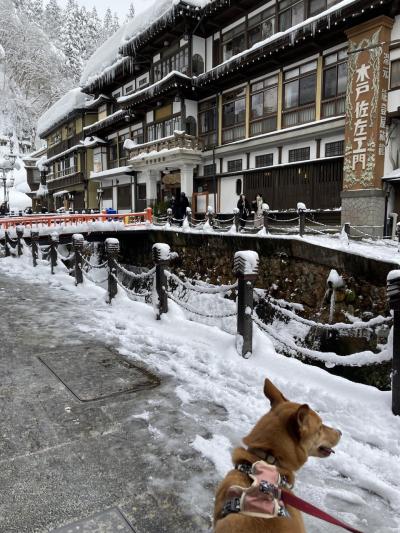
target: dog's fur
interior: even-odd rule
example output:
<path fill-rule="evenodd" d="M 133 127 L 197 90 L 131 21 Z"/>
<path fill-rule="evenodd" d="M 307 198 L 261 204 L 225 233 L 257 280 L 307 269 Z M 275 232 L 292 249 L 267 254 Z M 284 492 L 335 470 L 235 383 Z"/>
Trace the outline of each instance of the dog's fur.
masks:
<path fill-rule="evenodd" d="M 246 463 L 253 463 L 259 460 L 261 455 L 272 455 L 276 460 L 276 464 L 281 474 L 286 475 L 290 483 L 294 484 L 294 473 L 305 464 L 309 456 L 320 457 L 327 457 L 332 453 L 332 449 L 339 442 L 341 435 L 340 431 L 324 425 L 317 413 L 306 404 L 301 405 L 287 400 L 282 394 L 267 378 L 264 385 L 264 394 L 271 402 L 271 410 L 259 420 L 248 436 L 243 439 L 244 444 L 249 448 L 236 448 L 233 453 L 233 464 Z M 222 518 L 221 513 L 227 499 L 226 495 L 229 488 L 234 485 L 249 487 L 252 482 L 247 475 L 237 470 L 231 470 L 219 486 L 217 490 L 214 514 L 214 533 L 305 533 L 302 515 L 298 510 L 288 507 L 290 518 L 279 517 L 270 519 L 258 518 L 234 513 Z"/>

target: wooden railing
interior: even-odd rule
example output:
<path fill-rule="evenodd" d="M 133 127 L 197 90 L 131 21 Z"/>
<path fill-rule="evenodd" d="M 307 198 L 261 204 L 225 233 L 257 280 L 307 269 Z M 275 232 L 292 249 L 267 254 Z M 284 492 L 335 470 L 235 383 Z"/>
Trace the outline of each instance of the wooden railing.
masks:
<path fill-rule="evenodd" d="M 198 138 L 185 133 L 175 132 L 170 136 L 138 145 L 128 150 L 129 154 L 129 160 L 139 155 L 154 152 L 158 152 L 162 150 L 170 150 L 176 148 L 195 150 L 201 150 L 201 143 Z"/>
<path fill-rule="evenodd" d="M 33 228 L 37 229 L 44 228 L 56 228 L 60 226 L 65 226 L 69 225 L 74 226 L 85 223 L 96 222 L 119 221 L 126 225 L 139 225 L 152 222 L 153 217 L 151 208 L 147 208 L 143 212 L 122 214 L 109 214 L 105 213 L 89 214 L 84 214 L 34 215 L 19 217 L 13 217 L 0 219 L 0 228 L 4 230 L 18 226 L 23 226 L 27 228 Z"/>

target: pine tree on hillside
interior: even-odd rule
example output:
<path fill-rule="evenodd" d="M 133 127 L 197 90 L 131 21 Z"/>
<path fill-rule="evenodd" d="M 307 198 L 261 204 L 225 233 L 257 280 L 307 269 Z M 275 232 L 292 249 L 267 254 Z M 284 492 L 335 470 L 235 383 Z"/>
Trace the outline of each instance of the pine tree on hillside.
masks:
<path fill-rule="evenodd" d="M 113 33 L 112 28 L 113 22 L 112 13 L 110 8 L 109 7 L 106 11 L 103 22 L 103 30 L 104 40 L 105 40 Z"/>
<path fill-rule="evenodd" d="M 93 7 L 92 11 L 88 14 L 86 36 L 87 47 L 86 45 L 87 52 L 85 58 L 87 60 L 90 56 L 97 48 L 102 42 L 102 25 L 99 17 L 97 11 L 96 7 Z"/>
<path fill-rule="evenodd" d="M 63 24 L 61 40 L 63 47 L 63 51 L 66 58 L 66 64 L 70 72 L 71 78 L 77 81 L 79 80 L 83 62 L 82 51 L 84 48 L 82 41 L 83 37 L 80 31 L 82 24 L 81 13 L 77 5 L 74 0 L 69 0 L 63 14 Z"/>
<path fill-rule="evenodd" d="M 115 33 L 120 27 L 119 17 L 118 17 L 117 13 L 114 13 L 112 24 L 112 33 Z"/>
<path fill-rule="evenodd" d="M 127 22 L 128 21 L 134 18 L 135 14 L 135 8 L 133 4 L 134 3 L 131 3 L 129 8 L 128 13 L 126 17 Z"/>
<path fill-rule="evenodd" d="M 55 44 L 59 45 L 62 25 L 62 11 L 56 0 L 50 0 L 46 6 L 44 12 L 44 19 L 43 28 L 49 37 Z"/>

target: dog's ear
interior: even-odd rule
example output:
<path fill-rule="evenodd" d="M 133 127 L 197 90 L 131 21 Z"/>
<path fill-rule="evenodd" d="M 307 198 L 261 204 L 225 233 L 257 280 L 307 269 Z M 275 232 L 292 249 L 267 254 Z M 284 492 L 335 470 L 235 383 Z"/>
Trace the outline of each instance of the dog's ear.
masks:
<path fill-rule="evenodd" d="M 292 429 L 299 439 L 300 437 L 305 434 L 309 426 L 309 417 L 311 410 L 307 404 L 302 404 L 304 405 L 300 405 L 296 412 L 295 412 L 291 418 L 292 424 Z"/>
<path fill-rule="evenodd" d="M 266 379 L 264 385 L 264 392 L 265 396 L 269 399 L 272 408 L 279 404 L 280 403 L 288 401 L 279 390 L 269 379 Z"/>

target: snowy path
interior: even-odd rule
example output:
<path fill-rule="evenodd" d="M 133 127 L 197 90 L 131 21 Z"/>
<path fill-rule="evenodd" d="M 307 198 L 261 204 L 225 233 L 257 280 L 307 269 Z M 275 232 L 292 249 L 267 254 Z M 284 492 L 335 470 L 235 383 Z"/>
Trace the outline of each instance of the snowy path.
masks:
<path fill-rule="evenodd" d="M 60 299 L 67 292 L 75 313 L 81 317 L 78 329 L 86 335 L 92 335 L 118 347 L 121 353 L 145 364 L 159 375 L 173 379 L 178 412 L 173 415 L 192 421 L 199 429 L 198 435 L 191 427 L 182 439 L 190 438 L 190 445 L 204 456 L 202 470 L 188 480 L 177 479 L 173 482 L 182 488 L 182 497 L 208 522 L 212 509 L 212 499 L 216 483 L 230 467 L 230 449 L 236 445 L 268 407 L 261 390 L 266 375 L 279 386 L 288 398 L 301 402 L 307 402 L 320 413 L 325 422 L 341 428 L 343 435 L 335 456 L 325 460 L 311 459 L 298 476 L 296 492 L 366 532 L 382 533 L 397 532 L 400 528 L 400 418 L 395 418 L 390 412 L 390 394 L 330 375 L 324 371 L 276 354 L 268 338 L 258 331 L 255 336 L 255 350 L 251 360 L 243 360 L 236 354 L 233 336 L 217 328 L 188 321 L 174 304 L 170 304 L 170 313 L 157 323 L 151 306 L 133 302 L 120 293 L 111 307 L 104 303 L 104 290 L 91 284 L 76 288 L 61 266 L 55 276 L 50 276 L 48 267 L 41 266 L 34 270 L 27 259 L 0 259 L 0 273 L 38 285 L 45 291 L 50 289 L 55 299 L 59 289 Z M 142 417 L 155 439 L 162 443 L 170 461 L 176 442 L 176 436 L 165 418 L 160 418 L 158 403 L 149 401 L 146 410 L 133 416 Z M 308 533 L 334 532 L 339 530 L 313 519 L 307 519 Z M 148 483 L 157 485 L 159 480 L 149 479 Z M 60 317 L 54 317 L 59 330 Z"/>

